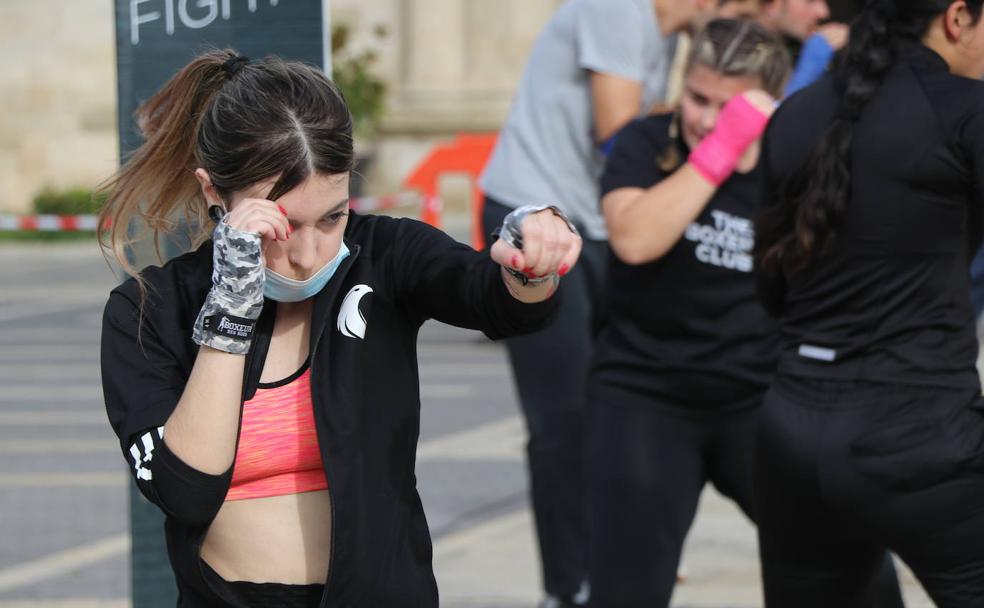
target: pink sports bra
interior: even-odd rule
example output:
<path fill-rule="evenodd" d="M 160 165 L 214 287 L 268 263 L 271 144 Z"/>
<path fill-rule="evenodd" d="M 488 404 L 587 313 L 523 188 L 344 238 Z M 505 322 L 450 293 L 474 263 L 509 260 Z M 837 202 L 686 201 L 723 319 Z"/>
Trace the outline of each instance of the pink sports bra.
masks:
<path fill-rule="evenodd" d="M 302 369 L 284 381 L 268 385 L 260 385 L 253 398 L 244 403 L 239 441 L 231 485 L 225 500 L 241 500 L 324 490 L 328 488 L 316 433 L 311 395 L 310 370 L 306 364 Z"/>

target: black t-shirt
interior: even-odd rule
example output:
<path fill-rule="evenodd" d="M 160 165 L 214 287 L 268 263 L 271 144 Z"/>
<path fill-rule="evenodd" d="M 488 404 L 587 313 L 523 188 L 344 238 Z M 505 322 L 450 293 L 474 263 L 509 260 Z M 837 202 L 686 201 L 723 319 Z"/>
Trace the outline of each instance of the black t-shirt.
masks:
<path fill-rule="evenodd" d="M 765 282 L 763 295 L 780 318 L 782 349 L 779 371 L 791 375 L 965 388 L 979 387 L 975 363 L 979 352 L 969 294 L 969 262 L 981 239 L 981 204 L 984 200 L 984 83 L 952 75 L 944 59 L 924 46 L 915 42 L 904 46 L 899 59 L 852 129 L 851 192 L 831 248 L 810 270 L 794 274 L 787 283 Z M 764 140 L 763 168 L 767 174 L 768 199 L 783 204 L 784 183 L 796 177 L 835 114 L 841 97 L 833 74 L 786 100 L 773 117 Z"/>
<path fill-rule="evenodd" d="M 610 256 L 607 315 L 596 349 L 594 380 L 606 390 L 620 391 L 626 400 L 656 401 L 669 406 L 739 406 L 755 403 L 766 386 L 775 364 L 776 332 L 773 324 L 757 300 L 752 272 L 753 220 L 761 201 L 761 175 L 758 170 L 748 174 L 734 174 L 719 190 L 673 248 L 663 258 L 651 263 L 633 266 L 621 262 L 614 254 Z M 656 163 L 672 145 L 682 161 L 689 153 L 682 141 L 670 139 L 671 114 L 638 119 L 619 131 L 600 184 L 603 195 L 620 188 L 649 188 L 668 175 Z"/>

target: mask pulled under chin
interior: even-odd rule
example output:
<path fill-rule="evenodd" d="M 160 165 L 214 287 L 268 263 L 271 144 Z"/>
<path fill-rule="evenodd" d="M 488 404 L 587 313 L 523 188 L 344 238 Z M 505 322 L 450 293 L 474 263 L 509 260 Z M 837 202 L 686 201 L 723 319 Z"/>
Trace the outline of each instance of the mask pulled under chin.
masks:
<path fill-rule="evenodd" d="M 315 296 L 326 286 L 341 264 L 350 254 L 348 247 L 342 241 L 338 254 L 315 274 L 302 281 L 288 278 L 265 267 L 264 296 L 269 299 L 280 302 L 299 302 Z"/>

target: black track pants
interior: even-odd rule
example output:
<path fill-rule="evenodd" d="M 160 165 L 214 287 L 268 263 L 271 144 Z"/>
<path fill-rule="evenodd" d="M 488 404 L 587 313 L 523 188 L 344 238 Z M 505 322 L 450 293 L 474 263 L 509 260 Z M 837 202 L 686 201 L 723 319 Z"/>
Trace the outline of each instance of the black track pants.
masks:
<path fill-rule="evenodd" d="M 779 376 L 765 397 L 756 453 L 756 503 L 767 608 L 847 608 L 872 606 L 875 576 L 886 547 L 894 551 L 911 567 L 936 604 L 942 608 L 984 607 L 984 415 L 981 408 L 984 402 L 974 391 L 799 379 Z"/>
<path fill-rule="evenodd" d="M 588 449 L 591 576 L 591 606 L 596 607 L 667 607 L 674 588 L 681 549 L 696 512 L 700 494 L 706 482 L 711 480 L 720 492 L 736 501 L 746 514 L 751 516 L 754 434 L 758 408 L 748 408 L 729 414 L 674 412 L 656 408 L 620 404 L 607 400 L 603 394 L 591 400 Z"/>

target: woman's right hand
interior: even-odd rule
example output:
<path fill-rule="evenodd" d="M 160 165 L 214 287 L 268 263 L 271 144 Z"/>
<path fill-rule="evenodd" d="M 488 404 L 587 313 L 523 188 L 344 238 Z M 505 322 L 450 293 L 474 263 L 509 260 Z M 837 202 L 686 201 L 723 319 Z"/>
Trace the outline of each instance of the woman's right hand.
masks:
<path fill-rule="evenodd" d="M 285 211 L 274 202 L 263 199 L 245 199 L 237 204 L 234 210 L 222 217 L 213 231 L 213 285 L 197 318 L 193 332 L 193 340 L 200 345 L 238 355 L 248 352 L 256 322 L 262 310 L 264 298 L 265 268 L 263 254 L 264 240 L 287 240 L 291 231 Z"/>
<path fill-rule="evenodd" d="M 259 235 L 262 239 L 287 241 L 292 230 L 288 221 L 286 210 L 278 204 L 270 200 L 255 198 L 247 198 L 237 203 L 234 209 L 225 215 L 224 220 L 228 226 L 234 229 Z"/>

